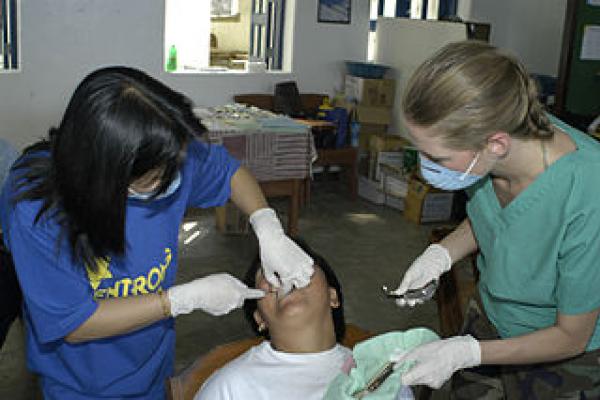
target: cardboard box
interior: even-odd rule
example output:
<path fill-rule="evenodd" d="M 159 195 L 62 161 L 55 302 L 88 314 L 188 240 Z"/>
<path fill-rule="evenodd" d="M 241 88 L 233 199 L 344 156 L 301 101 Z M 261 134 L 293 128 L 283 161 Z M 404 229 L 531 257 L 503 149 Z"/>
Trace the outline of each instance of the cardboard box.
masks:
<path fill-rule="evenodd" d="M 437 222 L 446 221 L 450 219 L 452 215 L 452 206 L 454 193 L 450 192 L 441 191 L 434 188 L 416 177 L 412 177 L 409 184 L 404 206 L 404 216 L 409 220 L 416 223 Z"/>
<path fill-rule="evenodd" d="M 410 145 L 410 142 L 402 137 L 398 136 L 394 136 L 383 133 L 380 133 L 369 136 L 369 149 L 371 152 L 392 151 L 401 151 L 405 147 Z"/>
<path fill-rule="evenodd" d="M 223 234 L 232 234 L 243 235 L 249 233 L 249 226 L 248 217 L 230 201 L 228 201 L 225 206 L 215 207 L 216 226 L 218 231 Z"/>
<path fill-rule="evenodd" d="M 369 149 L 372 155 L 372 158 L 376 159 L 379 152 L 399 151 L 403 152 L 403 173 L 407 175 L 414 173 L 418 165 L 418 155 L 417 150 L 413 147 L 409 141 L 402 137 L 393 135 L 383 135 L 371 135 L 370 138 Z"/>
<path fill-rule="evenodd" d="M 403 167 L 403 152 L 399 151 L 392 151 L 388 152 L 382 152 L 374 153 L 374 157 L 372 157 L 374 163 L 372 173 L 372 179 L 379 181 L 381 180 L 381 174 L 382 164 L 388 165 L 387 167 L 401 172 Z"/>
<path fill-rule="evenodd" d="M 385 195 L 380 188 L 380 184 L 367 178 L 363 176 L 359 176 L 358 181 L 358 192 L 359 196 L 374 203 L 379 205 L 384 204 L 385 199 Z"/>
<path fill-rule="evenodd" d="M 399 197 L 388 194 L 386 194 L 384 204 L 389 207 L 396 209 L 400 211 L 403 211 L 405 206 L 405 200 L 403 197 Z"/>
<path fill-rule="evenodd" d="M 408 191 L 408 181 L 404 177 L 397 175 L 388 174 L 384 173 L 381 180 L 384 191 L 386 195 L 393 196 L 404 199 L 407 195 Z"/>
<path fill-rule="evenodd" d="M 358 77 L 350 75 L 345 75 L 345 97 L 349 100 L 365 106 L 388 107 L 392 107 L 394 103 L 395 91 L 395 80 L 391 79 L 370 79 Z"/>
<path fill-rule="evenodd" d="M 382 190 L 385 192 L 385 199 L 384 204 L 392 208 L 403 211 L 405 206 L 405 200 L 408 190 L 408 178 L 403 174 L 403 170 L 401 166 L 386 164 L 388 163 L 381 163 L 380 165 Z"/>
<path fill-rule="evenodd" d="M 356 108 L 356 116 L 358 121 L 362 124 L 368 124 L 389 125 L 392 120 L 392 109 L 385 107 L 379 107 L 359 105 Z"/>
<path fill-rule="evenodd" d="M 366 150 L 368 150 L 370 145 L 371 137 L 375 135 L 385 135 L 386 131 L 387 131 L 388 125 L 383 124 L 379 124 L 361 123 L 360 127 L 359 140 L 359 148 Z"/>

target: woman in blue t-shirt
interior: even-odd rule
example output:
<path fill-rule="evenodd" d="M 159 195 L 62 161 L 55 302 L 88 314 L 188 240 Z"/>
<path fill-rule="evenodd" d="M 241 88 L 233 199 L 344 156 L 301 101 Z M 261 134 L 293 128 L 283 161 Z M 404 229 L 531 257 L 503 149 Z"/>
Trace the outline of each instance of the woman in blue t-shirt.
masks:
<path fill-rule="evenodd" d="M 24 299 L 24 316 L 26 321 L 28 366 L 40 376 L 44 397 L 50 399 L 160 399 L 165 397 L 164 380 L 172 373 L 175 335 L 173 317 L 200 309 L 213 315 L 223 315 L 242 305 L 245 299 L 263 297 L 262 291 L 248 287 L 229 274 L 214 274 L 174 287 L 177 265 L 178 231 L 186 209 L 190 207 L 211 207 L 224 204 L 229 198 L 248 215 L 259 240 L 260 251 L 269 281 L 283 290 L 307 285 L 313 272 L 312 259 L 286 236 L 273 210 L 269 208 L 254 178 L 220 146 L 206 144 L 196 139 L 206 130 L 194 115 L 188 99 L 140 71 L 122 66 L 99 69 L 87 76 L 75 90 L 59 127 L 51 130 L 47 139 L 30 147 L 15 164 L 0 200 L 5 243 L 12 254 Z"/>
<path fill-rule="evenodd" d="M 428 344 L 392 359 L 400 363 L 416 361 L 415 366 L 402 377 L 406 385 L 424 384 L 439 388 L 455 371 L 484 364 L 498 366 L 474 368 L 456 375 L 452 393 L 454 398 L 508 398 L 512 399 L 595 398 L 600 397 L 600 244 L 600 143 L 545 113 L 538 99 L 535 84 L 518 61 L 486 43 L 466 41 L 447 45 L 419 67 L 408 83 L 403 99 L 402 110 L 409 136 L 420 152 L 421 174 L 432 185 L 445 190 L 468 189 L 467 219 L 438 244 L 431 245 L 408 269 L 396 293 L 401 294 L 425 285 L 450 269 L 453 263 L 476 251 L 479 274 L 478 291 L 467 312 L 462 335 Z"/>

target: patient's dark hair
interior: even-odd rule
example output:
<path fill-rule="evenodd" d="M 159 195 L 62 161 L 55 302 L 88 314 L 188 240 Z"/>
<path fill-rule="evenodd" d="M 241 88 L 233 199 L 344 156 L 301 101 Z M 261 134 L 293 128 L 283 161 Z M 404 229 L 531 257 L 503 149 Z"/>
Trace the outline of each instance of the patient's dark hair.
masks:
<path fill-rule="evenodd" d="M 187 143 L 206 130 L 193 114 L 190 100 L 139 70 L 126 67 L 108 67 L 92 72 L 78 86 L 72 95 L 59 127 L 50 129 L 48 138 L 28 148 L 13 169 L 20 173 L 18 194 L 14 200 L 40 200 L 42 204 L 36 222 L 46 213 L 56 218 L 61 227 L 61 235 L 68 239 L 75 261 L 83 261 L 91 270 L 96 268 L 95 259 L 124 254 L 126 245 L 125 226 L 127 191 L 130 183 L 153 169 L 164 168 L 160 185 L 154 197 L 165 191 L 173 179 L 183 160 Z"/>
<path fill-rule="evenodd" d="M 345 334 L 345 322 L 343 304 L 343 297 L 341 285 L 334 271 L 328 263 L 323 257 L 312 250 L 302 239 L 297 238 L 293 241 L 313 258 L 314 262 L 323 272 L 329 287 L 333 288 L 337 293 L 339 303 L 339 307 L 331 309 L 337 343 L 341 341 Z M 257 323 L 254 318 L 254 313 L 257 309 L 257 300 L 246 300 L 243 307 L 245 316 L 247 320 L 257 335 L 263 336 L 269 338 L 268 332 L 259 332 Z M 245 275 L 244 282 L 249 288 L 256 288 L 256 275 L 261 265 L 260 257 L 257 255 Z"/>

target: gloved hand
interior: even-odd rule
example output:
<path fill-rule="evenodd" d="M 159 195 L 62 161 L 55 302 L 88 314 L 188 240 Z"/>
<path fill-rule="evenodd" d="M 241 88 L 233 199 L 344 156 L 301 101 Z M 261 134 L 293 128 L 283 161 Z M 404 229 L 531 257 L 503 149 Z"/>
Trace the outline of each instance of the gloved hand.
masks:
<path fill-rule="evenodd" d="M 447 271 L 451 268 L 452 262 L 451 258 L 447 249 L 439 244 L 431 244 L 411 265 L 405 274 L 401 283 L 397 289 L 391 293 L 398 295 L 402 295 L 408 291 L 421 288 L 431 281 L 439 278 L 441 274 Z M 403 298 L 398 298 L 396 302 L 399 306 L 403 306 L 407 304 L 412 307 L 416 304 L 422 303 L 422 300 L 406 300 Z"/>
<path fill-rule="evenodd" d="M 402 375 L 402 385 L 425 385 L 438 390 L 452 375 L 455 371 L 480 365 L 481 361 L 481 349 L 478 341 L 469 335 L 453 337 L 424 344 L 410 351 L 401 351 L 392 353 L 390 360 L 396 363 L 398 367 L 402 363 L 414 361 L 416 364 Z"/>
<path fill-rule="evenodd" d="M 194 280 L 187 283 L 171 287 L 167 293 L 171 306 L 171 315 L 174 317 L 181 314 L 187 314 L 197 309 L 201 309 L 210 314 L 217 316 L 226 314 L 236 308 L 241 307 L 246 299 L 256 299 L 264 297 L 265 293 L 261 290 L 248 288 L 246 285 L 236 278 L 226 273 L 218 273 Z"/>
<path fill-rule="evenodd" d="M 262 267 L 267 281 L 277 288 L 281 288 L 286 295 L 293 286 L 300 288 L 307 286 L 314 271 L 312 258 L 309 256 L 284 233 L 282 226 L 273 209 L 269 208 L 264 208 L 253 212 L 249 219 L 257 236 L 259 243 Z"/>

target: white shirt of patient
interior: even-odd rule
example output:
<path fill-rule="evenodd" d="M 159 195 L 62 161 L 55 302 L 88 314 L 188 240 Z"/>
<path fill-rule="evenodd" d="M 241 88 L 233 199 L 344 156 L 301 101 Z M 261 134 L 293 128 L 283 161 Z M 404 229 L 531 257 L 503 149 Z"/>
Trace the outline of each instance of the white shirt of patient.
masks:
<path fill-rule="evenodd" d="M 285 353 L 274 350 L 269 341 L 265 341 L 255 346 L 214 373 L 204 384 L 193 400 L 265 400 L 269 399 L 306 400 L 322 400 L 329 384 L 340 372 L 345 359 L 352 354 L 351 350 L 338 344 L 330 350 L 317 353 Z"/>

